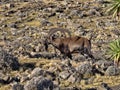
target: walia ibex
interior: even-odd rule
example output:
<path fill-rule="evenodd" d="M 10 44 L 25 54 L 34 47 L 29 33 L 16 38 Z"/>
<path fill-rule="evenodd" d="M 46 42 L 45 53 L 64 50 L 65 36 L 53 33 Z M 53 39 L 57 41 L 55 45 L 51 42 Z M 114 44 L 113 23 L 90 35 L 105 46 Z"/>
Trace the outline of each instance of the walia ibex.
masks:
<path fill-rule="evenodd" d="M 88 39 L 83 37 L 77 36 L 73 36 L 61 38 L 62 37 L 56 38 L 51 34 L 49 35 L 48 33 L 49 39 L 46 40 L 44 44 L 46 48 L 47 51 L 48 49 L 48 45 L 51 44 L 54 48 L 58 49 L 66 58 L 66 56 L 70 58 L 71 60 L 72 58 L 72 53 L 78 52 L 82 54 L 82 55 L 87 54 L 90 58 L 94 58 L 91 52 L 91 40 L 92 36 L 88 41 Z M 56 29 L 56 31 L 59 30 L 61 29 Z"/>

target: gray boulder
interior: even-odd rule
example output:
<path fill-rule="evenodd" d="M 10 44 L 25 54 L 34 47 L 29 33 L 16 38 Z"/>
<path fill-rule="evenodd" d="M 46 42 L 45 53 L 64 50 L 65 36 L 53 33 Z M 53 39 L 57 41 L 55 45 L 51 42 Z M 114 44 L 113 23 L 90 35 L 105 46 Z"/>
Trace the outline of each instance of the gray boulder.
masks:
<path fill-rule="evenodd" d="M 10 54 L 6 51 L 1 48 L 0 49 L 0 70 L 7 72 L 7 70 L 18 70 L 20 65 L 17 58 L 15 57 L 11 54 Z"/>
<path fill-rule="evenodd" d="M 53 90 L 53 88 L 54 86 L 52 81 L 48 79 L 41 76 L 37 77 L 33 77 L 30 81 L 28 81 L 24 87 L 25 90 Z"/>
<path fill-rule="evenodd" d="M 105 72 L 105 75 L 111 76 L 118 75 L 120 73 L 120 69 L 114 66 L 109 66 Z"/>
<path fill-rule="evenodd" d="M 71 75 L 70 76 L 68 79 L 69 82 L 74 83 L 78 82 L 79 83 L 83 77 L 83 75 L 77 72 L 75 72 Z"/>

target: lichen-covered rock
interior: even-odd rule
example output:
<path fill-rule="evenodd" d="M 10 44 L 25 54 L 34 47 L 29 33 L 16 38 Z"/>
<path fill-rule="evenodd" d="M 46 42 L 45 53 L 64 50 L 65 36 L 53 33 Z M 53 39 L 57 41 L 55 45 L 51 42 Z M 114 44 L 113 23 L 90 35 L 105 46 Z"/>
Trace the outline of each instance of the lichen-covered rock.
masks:
<path fill-rule="evenodd" d="M 59 76 L 63 79 L 67 79 L 70 75 L 71 74 L 67 71 L 64 71 L 60 73 Z"/>
<path fill-rule="evenodd" d="M 89 62 L 87 63 L 82 64 L 77 67 L 76 68 L 77 71 L 82 74 L 85 74 L 87 70 L 92 70 L 92 67 Z"/>
<path fill-rule="evenodd" d="M 113 66 L 113 62 L 111 61 L 104 60 L 100 60 L 94 63 L 94 64 L 97 69 L 103 72 L 110 66 Z"/>
<path fill-rule="evenodd" d="M 15 84 L 13 85 L 11 90 L 24 90 L 24 85 L 19 84 Z"/>
<path fill-rule="evenodd" d="M 17 58 L 11 54 L 10 54 L 6 51 L 1 48 L 0 49 L 0 70 L 2 70 L 6 72 L 8 71 L 6 70 L 18 70 L 20 65 Z"/>
<path fill-rule="evenodd" d="M 79 83 L 83 77 L 83 75 L 79 73 L 75 72 L 71 75 L 70 76 L 68 79 L 69 82 L 74 83 Z"/>
<path fill-rule="evenodd" d="M 114 66 L 109 66 L 105 72 L 105 75 L 112 76 L 120 74 L 120 69 Z"/>
<path fill-rule="evenodd" d="M 38 67 L 39 68 L 35 68 L 32 72 L 31 71 L 30 78 L 37 77 L 41 75 L 43 75 L 44 71 L 44 70 Z"/>
<path fill-rule="evenodd" d="M 88 78 L 92 77 L 94 72 L 92 72 L 92 69 L 88 69 L 84 74 L 83 76 L 84 78 Z"/>
<path fill-rule="evenodd" d="M 37 77 L 33 77 L 30 81 L 28 81 L 24 87 L 25 90 L 53 90 L 53 88 L 54 86 L 52 81 L 48 79 L 41 76 Z"/>

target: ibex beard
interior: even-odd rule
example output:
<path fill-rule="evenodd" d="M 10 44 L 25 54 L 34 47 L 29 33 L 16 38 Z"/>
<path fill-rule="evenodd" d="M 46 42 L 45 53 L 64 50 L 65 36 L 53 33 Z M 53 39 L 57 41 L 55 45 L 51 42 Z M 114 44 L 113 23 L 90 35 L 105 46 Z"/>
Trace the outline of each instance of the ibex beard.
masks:
<path fill-rule="evenodd" d="M 49 44 L 53 45 L 53 47 L 57 49 L 66 57 L 66 56 L 71 59 L 72 59 L 72 53 L 78 52 L 83 55 L 86 54 L 91 58 L 94 59 L 94 56 L 92 55 L 91 48 L 91 40 L 88 40 L 87 38 L 76 36 L 72 37 L 60 38 L 52 38 L 52 40 L 46 40 L 46 43 L 44 44 L 46 48 L 46 50 L 48 50 L 48 46 Z"/>

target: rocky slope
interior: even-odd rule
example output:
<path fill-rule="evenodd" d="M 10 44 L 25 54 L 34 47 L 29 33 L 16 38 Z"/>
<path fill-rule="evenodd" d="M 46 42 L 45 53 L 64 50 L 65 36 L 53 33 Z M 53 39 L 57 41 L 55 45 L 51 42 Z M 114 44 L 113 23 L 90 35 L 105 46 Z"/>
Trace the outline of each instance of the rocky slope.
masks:
<path fill-rule="evenodd" d="M 107 7 L 111 4 L 109 1 L 101 0 L 34 0 L 36 1 L 28 0 L 2 0 L 0 3 L 0 43 L 1 49 L 0 54 L 1 61 L 3 58 L 3 61 L 0 67 L 1 67 L 0 90 L 8 90 L 12 87 L 12 90 L 23 90 L 23 88 L 26 90 L 45 90 L 42 88 L 49 88 L 50 90 L 62 88 L 67 88 L 71 90 L 78 90 L 82 89 L 93 90 L 103 90 L 99 88 L 105 88 L 111 87 L 115 85 L 119 85 L 120 81 L 120 68 L 114 66 L 112 61 L 107 53 L 107 49 L 110 42 L 116 39 L 119 39 L 120 33 L 120 24 L 119 20 L 112 19 L 112 16 L 107 14 L 106 11 Z M 85 36 L 83 37 L 89 38 L 91 34 L 93 34 L 92 43 L 92 51 L 97 61 L 93 65 L 91 62 L 81 55 L 75 55 L 74 60 L 69 61 L 68 59 L 61 61 L 60 58 L 55 56 L 52 45 L 48 48 L 50 52 L 46 53 L 44 50 L 44 47 L 42 41 L 47 34 L 48 30 L 53 27 L 60 27 L 69 29 L 72 35 Z M 17 57 L 19 61 L 20 66 L 16 63 L 20 68 L 16 71 L 10 70 L 9 73 L 7 68 L 12 68 L 15 64 L 12 61 L 8 62 L 8 58 L 14 59 L 13 56 Z M 7 54 L 3 53 L 3 49 L 8 52 Z M 10 57 L 3 57 L 4 54 Z M 7 69 L 3 71 L 3 67 Z M 107 86 L 105 83 L 107 83 L 108 87 Z M 115 89 L 118 90 L 120 89 Z"/>

